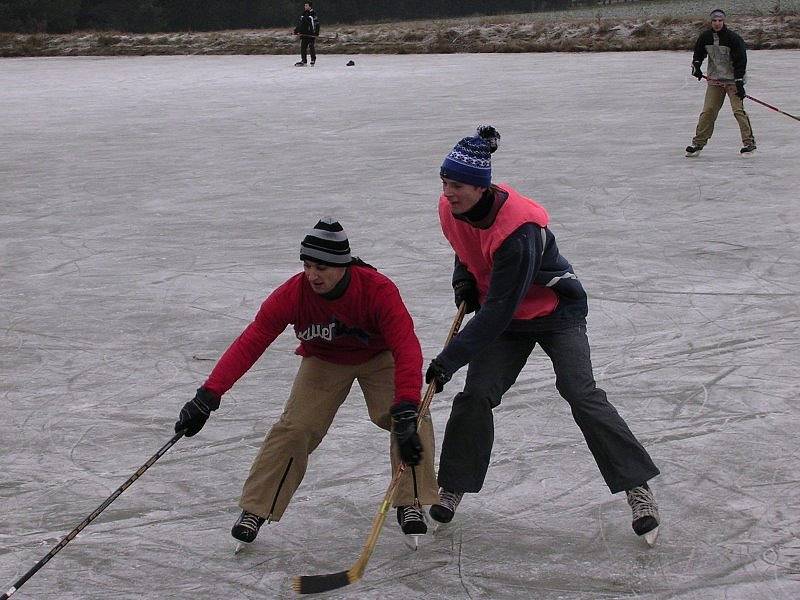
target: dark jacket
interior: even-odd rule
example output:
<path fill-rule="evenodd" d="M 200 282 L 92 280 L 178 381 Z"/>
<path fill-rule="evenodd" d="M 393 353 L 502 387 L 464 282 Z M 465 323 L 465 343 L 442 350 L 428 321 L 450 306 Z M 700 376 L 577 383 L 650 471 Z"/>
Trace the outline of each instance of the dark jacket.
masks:
<path fill-rule="evenodd" d="M 320 24 L 315 12 L 313 8 L 309 10 L 303 12 L 299 19 L 298 25 L 295 27 L 294 32 L 296 34 L 312 36 L 319 36 Z"/>
<path fill-rule="evenodd" d="M 740 36 L 723 25 L 722 29 L 718 32 L 708 29 L 699 36 L 694 48 L 693 62 L 699 66 L 707 56 L 708 58 L 707 76 L 711 79 L 726 81 L 744 78 L 747 64 L 746 45 Z"/>
<path fill-rule="evenodd" d="M 448 371 L 454 372 L 477 356 L 482 348 L 502 332 L 549 332 L 585 324 L 588 311 L 587 295 L 568 261 L 559 251 L 555 237 L 549 228 L 542 228 L 532 222 L 520 227 L 507 237 L 493 256 L 492 274 L 486 301 L 465 327 L 438 357 Z M 552 314 L 531 319 L 512 319 L 516 309 L 530 286 L 535 283 L 547 285 L 558 294 L 559 304 Z M 457 217 L 471 224 L 483 218 L 479 213 L 494 204 L 496 189 L 490 187 L 480 202 L 466 214 Z M 456 256 L 452 282 L 474 278 Z"/>

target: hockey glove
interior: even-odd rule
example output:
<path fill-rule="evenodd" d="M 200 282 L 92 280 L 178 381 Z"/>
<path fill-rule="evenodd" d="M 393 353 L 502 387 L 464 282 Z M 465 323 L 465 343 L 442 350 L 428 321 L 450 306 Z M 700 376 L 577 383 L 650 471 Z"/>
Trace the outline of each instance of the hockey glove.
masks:
<path fill-rule="evenodd" d="M 410 466 L 419 465 L 422 453 L 422 446 L 417 431 L 417 422 L 418 414 L 417 407 L 414 403 L 407 401 L 401 401 L 391 407 L 390 411 L 392 422 L 392 433 L 396 440 L 400 456 L 405 464 Z"/>
<path fill-rule="evenodd" d="M 435 392 L 440 393 L 443 389 L 444 385 L 451 379 L 452 374 L 448 373 L 437 357 L 431 361 L 426 371 L 425 380 L 428 385 L 435 381 Z"/>
<path fill-rule="evenodd" d="M 178 420 L 175 424 L 175 433 L 184 430 L 185 437 L 191 437 L 198 433 L 203 427 L 209 417 L 211 412 L 219 408 L 220 403 L 220 399 L 216 394 L 201 386 L 197 391 L 195 397 L 184 405 L 179 414 Z"/>
<path fill-rule="evenodd" d="M 738 78 L 735 82 L 736 88 L 736 96 L 740 98 L 740 99 L 744 99 L 746 96 L 745 88 L 744 87 L 743 80 L 739 79 Z"/>
<path fill-rule="evenodd" d="M 465 313 L 468 314 L 477 311 L 479 307 L 479 296 L 476 284 L 473 280 L 467 279 L 456 281 L 453 286 L 455 303 L 456 307 L 460 307 L 462 302 L 466 303 Z"/>
<path fill-rule="evenodd" d="M 692 76 L 696 77 L 699 81 L 703 78 L 703 73 L 701 69 L 701 63 L 693 62 L 692 65 Z"/>

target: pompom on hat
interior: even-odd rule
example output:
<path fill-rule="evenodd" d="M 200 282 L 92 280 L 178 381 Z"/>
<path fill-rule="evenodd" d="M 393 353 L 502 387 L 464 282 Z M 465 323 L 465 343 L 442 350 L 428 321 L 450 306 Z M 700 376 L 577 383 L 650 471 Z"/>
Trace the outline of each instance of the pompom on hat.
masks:
<path fill-rule="evenodd" d="M 489 187 L 491 183 L 491 154 L 497 150 L 500 134 L 492 125 L 480 125 L 475 136 L 462 138 L 445 158 L 440 169 L 440 177 L 479 187 Z"/>
<path fill-rule="evenodd" d="M 301 243 L 300 258 L 302 260 L 330 266 L 339 267 L 348 266 L 352 261 L 349 243 L 347 236 L 339 222 L 331 218 L 324 218 L 319 220 L 312 230 L 305 236 Z"/>

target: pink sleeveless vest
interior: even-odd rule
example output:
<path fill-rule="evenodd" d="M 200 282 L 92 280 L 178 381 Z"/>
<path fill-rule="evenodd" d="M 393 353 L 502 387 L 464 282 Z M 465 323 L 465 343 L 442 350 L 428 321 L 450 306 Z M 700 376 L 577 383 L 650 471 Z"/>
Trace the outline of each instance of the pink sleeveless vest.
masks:
<path fill-rule="evenodd" d="M 486 300 L 493 263 L 493 255 L 510 234 L 524 224 L 533 223 L 545 228 L 550 220 L 545 209 L 534 201 L 521 195 L 506 184 L 497 184 L 496 187 L 509 195 L 499 210 L 492 225 L 487 229 L 479 229 L 464 221 L 455 218 L 451 212 L 446 198 L 442 195 L 439 201 L 439 214 L 442 231 L 454 250 L 459 260 L 476 278 L 481 304 Z M 533 284 L 521 302 L 514 315 L 514 319 L 530 319 L 551 314 L 558 305 L 558 297 L 551 289 L 539 284 Z"/>

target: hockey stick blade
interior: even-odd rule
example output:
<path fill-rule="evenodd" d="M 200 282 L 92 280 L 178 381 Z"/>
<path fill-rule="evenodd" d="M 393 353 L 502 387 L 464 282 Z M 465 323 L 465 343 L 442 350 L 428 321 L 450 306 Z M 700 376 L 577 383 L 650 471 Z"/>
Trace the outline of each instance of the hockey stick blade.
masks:
<path fill-rule="evenodd" d="M 320 593 L 344 587 L 356 581 L 359 577 L 351 576 L 349 571 L 342 571 L 335 573 L 321 575 L 299 576 L 294 578 L 292 586 L 295 592 L 302 594 Z"/>

